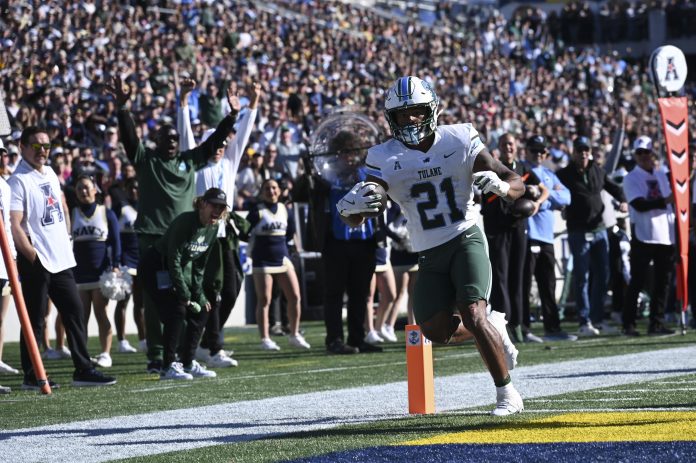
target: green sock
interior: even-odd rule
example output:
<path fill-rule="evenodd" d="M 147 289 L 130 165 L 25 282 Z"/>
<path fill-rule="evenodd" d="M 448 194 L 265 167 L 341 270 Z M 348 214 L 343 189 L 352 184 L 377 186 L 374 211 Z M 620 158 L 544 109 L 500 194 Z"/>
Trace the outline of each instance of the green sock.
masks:
<path fill-rule="evenodd" d="M 498 387 L 503 387 L 510 383 L 511 383 L 511 378 L 509 374 L 503 380 L 499 382 L 497 381 L 495 382 L 495 386 Z"/>

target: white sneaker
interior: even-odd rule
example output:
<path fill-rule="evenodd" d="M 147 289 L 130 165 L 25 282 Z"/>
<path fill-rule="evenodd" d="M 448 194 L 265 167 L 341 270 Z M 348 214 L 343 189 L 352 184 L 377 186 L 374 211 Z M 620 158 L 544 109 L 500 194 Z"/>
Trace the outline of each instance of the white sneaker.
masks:
<path fill-rule="evenodd" d="M 71 358 L 71 353 L 69 349 L 65 346 L 64 346 L 59 350 L 51 348 L 46 349 L 42 354 L 42 358 L 46 360 L 55 360 L 66 359 Z"/>
<path fill-rule="evenodd" d="M 541 337 L 537 336 L 530 332 L 529 332 L 524 335 L 524 340 L 525 342 L 538 343 L 544 343 L 544 341 Z"/>
<path fill-rule="evenodd" d="M 112 359 L 109 353 L 105 352 L 101 352 L 96 358 L 92 359 L 94 364 L 97 366 L 104 368 L 108 368 L 112 367 Z"/>
<path fill-rule="evenodd" d="M 207 364 L 210 367 L 215 368 L 238 367 L 238 361 L 230 357 L 224 350 L 221 350 L 214 355 L 209 357 Z"/>
<path fill-rule="evenodd" d="M 65 359 L 71 359 L 71 352 L 67 346 L 63 345 L 61 349 L 58 350 L 58 352 L 60 356 L 60 358 Z"/>
<path fill-rule="evenodd" d="M 0 361 L 0 374 L 18 374 L 19 372 L 18 370 L 5 363 L 2 361 Z"/>
<path fill-rule="evenodd" d="M 214 378 L 218 375 L 213 371 L 209 370 L 204 366 L 200 365 L 196 360 L 193 360 L 190 367 L 183 370 L 188 373 L 194 377 L 207 378 Z"/>
<path fill-rule="evenodd" d="M 288 337 L 288 341 L 290 346 L 302 349 L 310 349 L 311 347 L 310 345 L 301 334 L 296 334 L 298 335 L 292 335 Z"/>
<path fill-rule="evenodd" d="M 194 355 L 196 361 L 203 362 L 208 362 L 210 358 L 209 351 L 209 349 L 201 348 L 199 345 L 196 349 L 195 356 Z"/>
<path fill-rule="evenodd" d="M 194 376 L 184 371 L 182 364 L 177 362 L 173 362 L 166 371 L 162 371 L 160 374 L 160 380 L 192 380 Z"/>
<path fill-rule="evenodd" d="M 379 344 L 384 342 L 384 339 L 380 336 L 376 330 L 370 330 L 364 338 L 364 342 L 368 344 L 375 345 Z"/>
<path fill-rule="evenodd" d="M 269 338 L 263 338 L 262 337 L 260 346 L 262 350 L 277 351 L 281 350 L 280 349 L 280 348 L 274 341 Z"/>
<path fill-rule="evenodd" d="M 517 364 L 517 359 L 519 352 L 511 340 L 506 328 L 507 322 L 503 313 L 495 311 L 491 311 L 487 317 L 488 321 L 491 323 L 501 336 L 508 370 L 514 369 Z"/>
<path fill-rule="evenodd" d="M 395 334 L 394 327 L 386 324 L 381 327 L 379 334 L 385 341 L 392 342 L 398 342 L 398 338 Z"/>
<path fill-rule="evenodd" d="M 141 340 L 140 339 L 138 346 L 138 352 L 145 353 L 147 352 L 147 340 L 145 339 Z"/>
<path fill-rule="evenodd" d="M 578 331 L 578 335 L 587 337 L 588 336 L 595 336 L 599 335 L 599 330 L 593 326 L 591 322 L 587 322 L 586 324 L 581 325 Z"/>
<path fill-rule="evenodd" d="M 599 331 L 601 335 L 616 335 L 620 334 L 620 330 L 615 327 L 610 325 L 606 322 L 602 322 L 599 326 L 596 327 Z"/>
<path fill-rule="evenodd" d="M 137 349 L 130 345 L 129 341 L 125 339 L 119 341 L 118 353 L 136 353 Z"/>
<path fill-rule="evenodd" d="M 506 416 L 518 413 L 524 410 L 524 407 L 522 399 L 518 391 L 514 387 L 512 383 L 510 383 L 505 386 L 496 388 L 496 407 L 492 410 L 491 415 L 496 416 Z"/>

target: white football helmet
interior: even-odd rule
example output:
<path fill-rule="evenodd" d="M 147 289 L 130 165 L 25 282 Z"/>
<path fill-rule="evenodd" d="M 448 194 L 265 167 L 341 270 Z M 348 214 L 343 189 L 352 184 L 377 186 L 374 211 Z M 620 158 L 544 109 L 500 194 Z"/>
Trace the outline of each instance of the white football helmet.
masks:
<path fill-rule="evenodd" d="M 409 145 L 416 145 L 429 136 L 435 131 L 437 124 L 437 109 L 439 100 L 431 85 L 427 82 L 413 76 L 406 76 L 397 79 L 393 86 L 388 90 L 385 103 L 385 115 L 391 129 L 393 137 Z M 394 115 L 400 110 L 413 108 L 414 107 L 423 107 L 428 109 L 428 113 L 422 124 L 417 124 L 401 127 L 396 123 Z"/>

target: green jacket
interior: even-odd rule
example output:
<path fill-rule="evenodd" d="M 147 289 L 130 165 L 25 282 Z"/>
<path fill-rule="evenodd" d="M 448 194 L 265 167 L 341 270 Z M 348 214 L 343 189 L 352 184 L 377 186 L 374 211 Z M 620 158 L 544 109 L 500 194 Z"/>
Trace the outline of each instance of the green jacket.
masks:
<path fill-rule="evenodd" d="M 185 212 L 176 217 L 167 229 L 165 233 L 155 244 L 155 248 L 165 260 L 173 288 L 179 300 L 184 301 L 194 301 L 203 306 L 208 302 L 203 292 L 204 280 L 204 274 L 210 252 L 217 240 L 218 225 L 202 225 L 198 216 L 198 210 Z"/>
<path fill-rule="evenodd" d="M 241 268 L 238 252 L 240 239 L 248 242 L 251 225 L 246 219 L 236 213 L 232 212 L 226 225 L 226 236 L 224 240 L 216 240 L 207 264 L 205 272 L 205 289 L 214 293 L 220 293 L 223 283 L 222 253 L 228 249 L 233 250 L 235 254 L 237 275 L 240 280 L 244 277 Z"/>

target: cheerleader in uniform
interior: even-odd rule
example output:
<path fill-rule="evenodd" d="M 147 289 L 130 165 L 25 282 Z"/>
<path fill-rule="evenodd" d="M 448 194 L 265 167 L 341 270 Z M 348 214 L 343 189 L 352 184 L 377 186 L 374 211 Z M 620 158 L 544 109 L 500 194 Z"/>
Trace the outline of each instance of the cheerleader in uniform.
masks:
<path fill-rule="evenodd" d="M 133 302 L 133 317 L 137 330 L 139 342 L 138 350 L 145 353 L 147 349 L 145 334 L 144 313 L 142 287 L 137 275 L 137 268 L 139 260 L 139 249 L 137 236 L 133 226 L 137 216 L 138 192 L 138 180 L 133 177 L 127 179 L 124 184 L 125 194 L 124 200 L 115 205 L 113 209 L 118 219 L 121 245 L 121 265 L 127 268 L 132 280 L 132 291 L 126 298 L 117 302 L 114 314 L 118 344 L 118 351 L 122 353 L 133 353 L 137 351 L 125 337 L 126 311 L 131 295 Z"/>
<path fill-rule="evenodd" d="M 289 258 L 288 242 L 292 239 L 295 230 L 294 223 L 290 218 L 286 206 L 279 201 L 281 191 L 276 179 L 267 179 L 261 184 L 260 202 L 251 209 L 247 218 L 251 224 L 252 248 L 252 270 L 257 302 L 256 307 L 256 318 L 261 338 L 261 349 L 266 350 L 280 350 L 279 346 L 270 338 L 268 316 L 274 279 L 278 283 L 286 299 L 290 333 L 288 340 L 291 346 L 309 350 L 309 345 L 299 331 L 300 317 L 300 296 L 298 279 L 293 265 Z"/>
<path fill-rule="evenodd" d="M 371 279 L 365 322 L 367 334 L 364 339 L 365 343 L 375 345 L 385 341 L 396 342 L 397 340 L 394 334 L 384 333 L 382 329 L 385 325 L 385 321 L 393 309 L 396 296 L 396 287 L 394 273 L 389 258 L 389 250 L 387 246 L 387 238 L 384 214 L 376 219 L 378 223 L 377 232 L 378 245 L 375 252 L 376 264 L 375 271 Z M 375 290 L 379 290 L 379 302 L 375 316 L 373 305 Z"/>
<path fill-rule="evenodd" d="M 121 250 L 118 221 L 115 213 L 96 201 L 97 189 L 93 179 L 88 176 L 79 176 L 75 183 L 77 205 L 73 208 L 71 225 L 73 244 L 73 250 L 76 262 L 73 272 L 82 302 L 86 323 L 88 322 L 92 305 L 98 323 L 101 352 L 93 361 L 96 365 L 107 368 L 112 366 L 110 351 L 112 340 L 111 326 L 106 310 L 109 300 L 101 293 L 99 278 L 106 271 L 118 271 L 121 257 Z"/>

